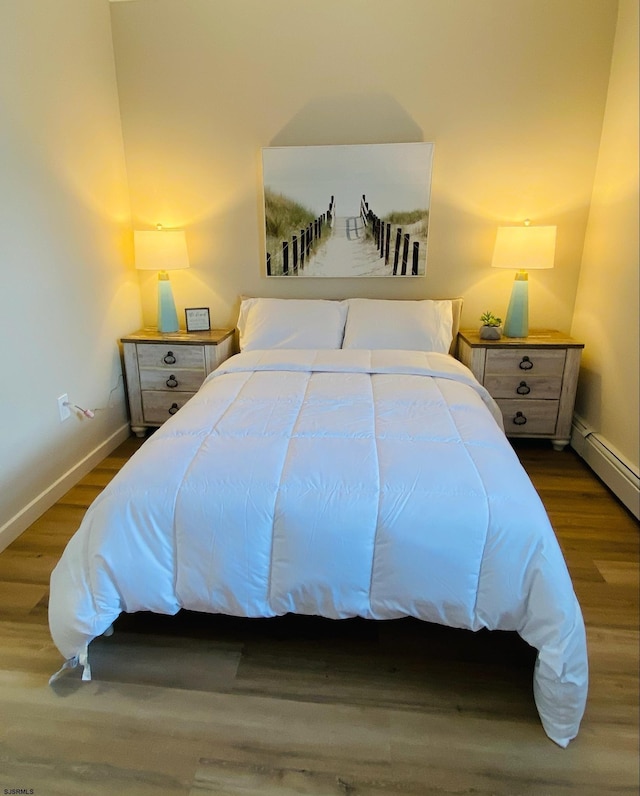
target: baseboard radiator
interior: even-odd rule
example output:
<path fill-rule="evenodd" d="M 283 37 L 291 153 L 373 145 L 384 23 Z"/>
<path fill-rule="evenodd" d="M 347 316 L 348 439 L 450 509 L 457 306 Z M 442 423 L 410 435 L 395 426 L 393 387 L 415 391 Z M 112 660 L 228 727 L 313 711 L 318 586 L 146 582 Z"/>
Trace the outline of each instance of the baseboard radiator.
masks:
<path fill-rule="evenodd" d="M 640 519 L 640 474 L 637 468 L 613 447 L 605 437 L 597 433 L 578 415 L 574 415 L 572 427 L 571 442 L 572 447 L 636 518 Z"/>

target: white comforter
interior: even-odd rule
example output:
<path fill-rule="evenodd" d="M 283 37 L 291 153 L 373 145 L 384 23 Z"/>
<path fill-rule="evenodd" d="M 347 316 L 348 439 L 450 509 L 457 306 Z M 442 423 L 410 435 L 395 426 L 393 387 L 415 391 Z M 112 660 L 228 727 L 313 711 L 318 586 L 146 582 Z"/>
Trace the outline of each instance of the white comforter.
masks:
<path fill-rule="evenodd" d="M 338 350 L 334 351 L 257 351 L 234 356 L 210 376 L 195 397 L 147 441 L 94 502 L 51 576 L 50 633 L 64 658 L 85 661 L 88 642 L 105 631 L 121 612 L 150 611 L 174 615 L 180 608 L 261 618 L 291 612 L 337 618 L 356 616 L 381 619 L 410 616 L 461 628 L 514 630 L 539 651 L 534 678 L 534 695 L 546 734 L 563 747 L 576 735 L 587 696 L 587 657 L 583 621 L 561 551 L 538 496 L 502 432 L 494 402 L 466 368 L 447 355 L 414 352 Z"/>

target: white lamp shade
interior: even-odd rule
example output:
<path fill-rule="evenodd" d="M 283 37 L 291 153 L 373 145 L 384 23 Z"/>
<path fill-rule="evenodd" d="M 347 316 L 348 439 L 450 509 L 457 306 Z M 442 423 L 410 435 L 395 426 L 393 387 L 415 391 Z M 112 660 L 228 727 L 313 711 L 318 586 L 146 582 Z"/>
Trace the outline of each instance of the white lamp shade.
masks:
<path fill-rule="evenodd" d="M 556 226 L 512 226 L 498 228 L 492 263 L 492 267 L 516 269 L 527 271 L 537 269 L 553 268 L 555 255 Z"/>
<path fill-rule="evenodd" d="M 157 230 L 155 231 L 134 231 L 135 265 L 137 269 L 148 270 L 160 270 L 167 271 L 188 268 L 189 264 L 185 233 L 181 230 Z"/>

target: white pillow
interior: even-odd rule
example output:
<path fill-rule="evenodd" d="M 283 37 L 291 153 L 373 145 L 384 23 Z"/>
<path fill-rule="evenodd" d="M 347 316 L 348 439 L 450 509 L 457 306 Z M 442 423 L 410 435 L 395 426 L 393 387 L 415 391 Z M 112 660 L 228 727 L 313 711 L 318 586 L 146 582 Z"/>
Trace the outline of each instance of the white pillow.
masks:
<path fill-rule="evenodd" d="M 362 299 L 347 299 L 348 311 L 343 348 L 360 349 L 392 349 L 430 351 L 448 354 L 452 341 L 452 329 L 453 321 L 451 300 L 423 300 L 417 301 Z"/>
<path fill-rule="evenodd" d="M 340 349 L 343 340 L 347 309 L 345 302 L 328 300 L 300 299 L 247 298 L 242 300 L 238 319 L 239 343 L 241 351 L 278 348 L 303 349 Z"/>

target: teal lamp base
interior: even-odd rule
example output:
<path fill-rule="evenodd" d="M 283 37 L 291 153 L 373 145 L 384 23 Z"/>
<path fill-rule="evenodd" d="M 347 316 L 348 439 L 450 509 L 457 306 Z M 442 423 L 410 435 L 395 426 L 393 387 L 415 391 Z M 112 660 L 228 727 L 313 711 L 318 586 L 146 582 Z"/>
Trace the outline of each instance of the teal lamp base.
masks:
<path fill-rule="evenodd" d="M 171 286 L 168 275 L 165 271 L 161 271 L 158 276 L 158 330 L 161 332 L 177 332 L 179 327 L 176 309 Z"/>
<path fill-rule="evenodd" d="M 513 287 L 504 325 L 504 335 L 507 337 L 528 337 L 528 274 L 525 272 L 518 272 L 515 277 Z"/>

